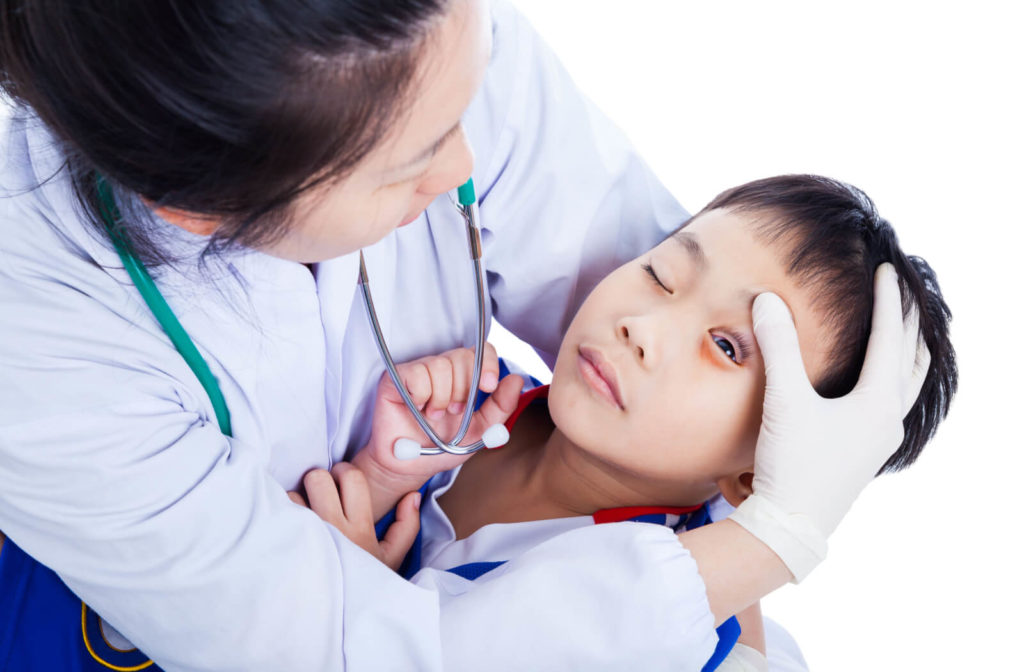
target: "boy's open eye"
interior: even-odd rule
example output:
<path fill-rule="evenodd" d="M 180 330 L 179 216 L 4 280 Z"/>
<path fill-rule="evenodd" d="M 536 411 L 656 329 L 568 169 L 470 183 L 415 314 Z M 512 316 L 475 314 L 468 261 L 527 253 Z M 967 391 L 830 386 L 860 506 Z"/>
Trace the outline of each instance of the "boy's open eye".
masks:
<path fill-rule="evenodd" d="M 713 340 L 718 346 L 730 359 L 738 364 L 737 353 L 732 343 L 727 339 L 721 336 L 713 335 Z"/>
<path fill-rule="evenodd" d="M 745 338 L 738 334 L 729 333 L 728 337 L 718 334 L 712 334 L 712 338 L 716 345 L 737 365 L 741 365 L 751 354 L 751 347 Z"/>
<path fill-rule="evenodd" d="M 671 294 L 673 292 L 663 284 L 655 272 L 651 264 L 649 263 L 642 264 L 642 269 L 646 272 L 653 282 L 657 284 L 660 288 L 667 292 Z"/>

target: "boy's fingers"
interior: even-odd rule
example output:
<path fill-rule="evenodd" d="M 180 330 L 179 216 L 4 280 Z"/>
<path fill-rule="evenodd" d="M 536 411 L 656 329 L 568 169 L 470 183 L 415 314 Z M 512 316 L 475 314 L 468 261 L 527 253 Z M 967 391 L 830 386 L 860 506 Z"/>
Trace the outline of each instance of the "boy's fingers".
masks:
<path fill-rule="evenodd" d="M 478 428 L 481 432 L 492 425 L 505 422 L 517 407 L 520 394 L 524 384 L 523 378 L 515 374 L 509 374 L 499 382 L 497 389 L 484 402 L 475 415 L 475 421 L 483 425 Z"/>
<path fill-rule="evenodd" d="M 402 365 L 398 368 L 400 377 L 417 408 L 422 409 L 431 396 L 430 374 L 425 363 L 419 360 Z M 398 403 L 404 403 L 397 390 L 394 390 L 393 397 L 388 400 Z"/>
<path fill-rule="evenodd" d="M 474 362 L 474 352 L 466 348 L 460 348 L 446 354 L 452 368 L 452 392 L 447 411 L 453 414 L 461 413 L 470 394 L 469 390 Z"/>
<path fill-rule="evenodd" d="M 425 410 L 428 418 L 437 419 L 442 416 L 447 409 L 451 401 L 453 378 L 452 362 L 446 356 L 430 357 L 425 364 L 429 375 L 430 392 Z"/>
<path fill-rule="evenodd" d="M 357 525 L 368 525 L 372 527 L 373 521 L 372 510 L 368 483 L 362 471 L 350 463 L 342 462 L 332 466 L 331 474 L 337 483 L 344 518 L 348 521 Z"/>
<path fill-rule="evenodd" d="M 413 492 L 406 495 L 399 503 L 396 508 L 396 519 L 389 528 L 380 544 L 384 562 L 393 570 L 397 571 L 406 555 L 414 542 L 419 530 L 420 523 L 419 510 L 421 496 L 419 492 Z"/>
<path fill-rule="evenodd" d="M 287 494 L 290 500 L 299 505 L 306 508 L 309 508 L 307 503 L 300 493 L 293 491 L 289 491 Z"/>
<path fill-rule="evenodd" d="M 344 522 L 344 518 L 341 501 L 335 481 L 331 474 L 322 469 L 314 469 L 305 474 L 303 481 L 310 508 L 322 519 L 340 529 Z"/>
<path fill-rule="evenodd" d="M 492 392 L 497 388 L 499 381 L 499 363 L 497 354 L 493 345 L 485 341 L 484 348 L 484 352 L 483 363 L 479 388 L 485 392 Z"/>

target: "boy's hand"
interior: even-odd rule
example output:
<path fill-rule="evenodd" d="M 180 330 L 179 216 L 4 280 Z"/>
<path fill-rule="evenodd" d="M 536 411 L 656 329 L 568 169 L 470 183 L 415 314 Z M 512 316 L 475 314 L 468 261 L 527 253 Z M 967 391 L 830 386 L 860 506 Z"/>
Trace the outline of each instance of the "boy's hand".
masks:
<path fill-rule="evenodd" d="M 298 492 L 289 492 L 288 496 L 296 503 L 311 509 L 325 521 L 333 525 L 350 540 L 394 570 L 398 569 L 413 543 L 419 530 L 420 492 L 409 492 L 398 504 L 395 521 L 390 527 L 381 541 L 377 541 L 371 509 L 369 488 L 366 479 L 360 470 L 350 463 L 338 463 L 329 472 L 322 469 L 312 470 L 305 475 L 303 481 L 308 502 Z"/>
<path fill-rule="evenodd" d="M 423 445 L 432 445 L 406 407 L 396 387 L 385 371 L 377 388 L 370 442 L 353 458 L 353 464 L 360 468 L 369 481 L 374 521 L 384 515 L 403 494 L 420 488 L 432 475 L 461 465 L 469 457 L 446 454 L 420 457 L 412 460 L 398 460 L 393 453 L 395 441 L 401 438 L 413 439 Z M 451 439 L 458 429 L 466 403 L 475 403 L 476 390 L 469 390 L 475 354 L 472 349 L 460 348 L 439 355 L 426 357 L 398 365 L 396 369 L 412 398 L 438 436 L 444 440 Z M 510 375 L 498 382 L 498 359 L 493 345 L 486 343 L 479 389 L 492 394 L 473 415 L 467 434 L 461 444 L 466 445 L 480 439 L 484 431 L 492 425 L 505 422 L 515 409 L 524 381 L 518 375 Z"/>

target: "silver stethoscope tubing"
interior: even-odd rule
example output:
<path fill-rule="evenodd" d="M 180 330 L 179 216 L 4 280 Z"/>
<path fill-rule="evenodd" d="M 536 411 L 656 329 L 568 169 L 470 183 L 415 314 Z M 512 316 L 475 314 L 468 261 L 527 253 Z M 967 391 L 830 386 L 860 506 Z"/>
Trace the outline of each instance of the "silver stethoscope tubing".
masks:
<path fill-rule="evenodd" d="M 155 317 L 209 396 L 221 431 L 228 436 L 232 435 L 230 415 L 217 379 L 165 300 L 149 273 L 119 229 L 123 220 L 109 183 L 99 174 L 96 178 L 96 188 L 106 229 L 130 277 Z M 466 405 L 463 418 L 455 437 L 448 443 L 439 438 L 420 413 L 400 379 L 383 337 L 371 297 L 363 255 L 360 251 L 360 271 L 359 282 L 379 353 L 384 361 L 390 376 L 408 408 L 421 428 L 434 444 L 434 448 L 422 447 L 413 439 L 399 439 L 394 446 L 395 455 L 400 459 L 412 459 L 421 455 L 437 455 L 443 453 L 467 456 L 485 446 L 492 448 L 506 444 L 510 435 L 503 424 L 495 424 L 484 431 L 481 439 L 468 446 L 459 446 L 469 427 L 474 407 L 471 399 Z M 475 271 L 477 298 L 477 334 L 474 371 L 470 394 L 477 392 L 482 368 L 486 318 L 486 309 L 478 210 L 473 182 L 471 178 L 458 189 L 458 202 L 456 206 L 466 223 L 468 240 Z"/>
<path fill-rule="evenodd" d="M 478 389 L 483 364 L 486 318 L 486 297 L 479 224 L 479 213 L 472 178 L 458 189 L 458 201 L 455 205 L 465 222 L 469 247 L 474 269 L 477 300 L 477 325 L 474 369 L 470 389 L 470 398 L 467 402 L 458 431 L 448 442 L 436 434 L 417 407 L 399 376 L 394 362 L 386 343 L 378 320 L 369 286 L 364 256 L 360 250 L 359 284 L 377 348 L 390 377 L 408 409 L 422 430 L 435 447 L 421 446 L 410 439 L 399 439 L 394 446 L 395 456 L 401 459 L 411 459 L 421 455 L 438 455 L 444 453 L 456 455 L 467 455 L 486 447 L 494 447 L 507 443 L 508 435 L 503 425 L 493 425 L 484 434 L 484 438 L 466 446 L 458 445 L 468 431 L 474 409 L 473 397 Z"/>

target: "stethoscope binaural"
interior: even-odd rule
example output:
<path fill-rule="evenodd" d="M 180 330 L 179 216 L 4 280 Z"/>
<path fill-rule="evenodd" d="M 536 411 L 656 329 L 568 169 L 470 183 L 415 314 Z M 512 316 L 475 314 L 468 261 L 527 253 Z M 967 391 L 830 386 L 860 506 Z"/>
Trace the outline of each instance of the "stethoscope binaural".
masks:
<path fill-rule="evenodd" d="M 198 379 L 211 400 L 220 429 L 227 437 L 232 435 L 230 414 L 216 378 L 160 292 L 149 273 L 118 231 L 122 218 L 109 184 L 99 175 L 96 185 L 103 219 L 110 237 L 129 275 L 156 319 Z M 399 376 L 382 334 L 372 300 L 363 255 L 361 251 L 359 283 L 378 350 L 392 380 L 409 410 L 435 447 L 422 447 L 413 439 L 399 439 L 394 446 L 395 457 L 402 460 L 414 459 L 420 455 L 436 455 L 444 453 L 466 456 L 484 447 L 493 448 L 505 444 L 509 437 L 507 429 L 500 423 L 489 427 L 481 439 L 467 446 L 458 446 L 468 430 L 474 408 L 474 403 L 467 403 L 459 429 L 451 440 L 446 442 L 435 433 L 414 403 Z M 486 300 L 481 254 L 479 217 L 472 177 L 458 191 L 457 208 L 466 223 L 468 240 L 475 271 L 478 321 L 474 372 L 470 389 L 475 393 L 478 388 L 483 360 Z"/>
<path fill-rule="evenodd" d="M 363 253 L 360 250 L 360 267 L 359 284 L 378 350 L 390 377 L 408 409 L 422 430 L 435 447 L 421 447 L 418 442 L 407 438 L 398 439 L 393 446 L 394 456 L 400 460 L 413 459 L 422 455 L 438 455 L 444 453 L 456 455 L 468 455 L 484 447 L 493 448 L 506 444 L 509 438 L 508 430 L 501 424 L 495 424 L 484 431 L 481 439 L 467 446 L 459 446 L 469 427 L 474 409 L 472 398 L 466 403 L 461 423 L 454 437 L 447 443 L 437 435 L 419 410 L 398 374 L 382 333 L 372 299 Z M 482 369 L 485 334 L 486 298 L 479 224 L 479 214 L 473 182 L 472 177 L 457 190 L 458 201 L 455 205 L 466 225 L 467 237 L 474 268 L 477 303 L 477 325 L 474 370 L 469 390 L 471 395 L 475 395 Z"/>

